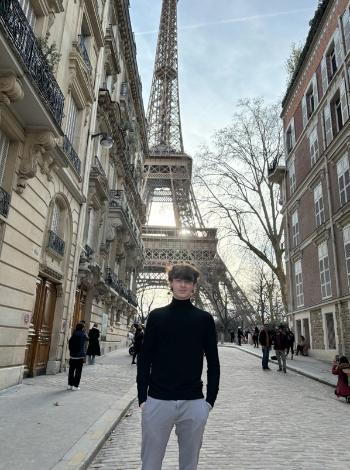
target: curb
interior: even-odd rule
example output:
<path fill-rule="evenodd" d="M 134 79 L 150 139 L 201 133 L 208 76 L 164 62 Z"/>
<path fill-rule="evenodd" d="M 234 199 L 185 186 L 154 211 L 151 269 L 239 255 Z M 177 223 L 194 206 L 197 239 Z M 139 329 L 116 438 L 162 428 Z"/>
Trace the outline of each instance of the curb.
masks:
<path fill-rule="evenodd" d="M 288 365 L 287 364 L 287 369 L 288 369 L 306 377 L 317 381 L 323 384 L 336 388 L 336 385 L 331 382 L 317 376 L 309 372 L 307 372 L 294 366 Z M 235 345 L 229 345 L 221 344 L 218 346 L 223 347 L 232 348 L 237 349 L 248 354 L 252 355 L 261 359 L 262 357 L 260 354 L 253 351 L 250 351 Z M 274 360 L 269 359 L 269 362 L 276 364 L 278 364 L 278 362 Z"/>
<path fill-rule="evenodd" d="M 50 470 L 86 470 L 93 460 L 115 427 L 123 417 L 137 396 L 136 383 L 124 396 L 108 409 L 102 415 L 83 435 L 59 461 Z"/>

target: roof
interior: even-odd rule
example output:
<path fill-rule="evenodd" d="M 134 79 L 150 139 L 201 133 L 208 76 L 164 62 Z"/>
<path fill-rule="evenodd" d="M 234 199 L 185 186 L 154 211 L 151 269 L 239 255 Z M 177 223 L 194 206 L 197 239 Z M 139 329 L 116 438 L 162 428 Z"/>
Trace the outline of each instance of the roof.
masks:
<path fill-rule="evenodd" d="M 298 62 L 294 72 L 291 80 L 289 84 L 285 95 L 282 101 L 282 107 L 284 107 L 289 96 L 293 88 L 300 71 L 303 65 L 312 42 L 318 30 L 318 28 L 324 16 L 326 10 L 328 6 L 332 0 L 319 0 L 319 4 L 316 10 L 313 19 L 309 23 L 310 27 L 305 44 L 302 51 Z"/>

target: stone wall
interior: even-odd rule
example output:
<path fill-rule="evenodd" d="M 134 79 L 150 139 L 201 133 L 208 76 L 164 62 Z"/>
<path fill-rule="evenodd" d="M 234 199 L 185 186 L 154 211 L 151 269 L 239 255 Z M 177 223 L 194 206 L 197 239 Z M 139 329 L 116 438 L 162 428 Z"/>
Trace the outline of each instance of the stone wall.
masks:
<path fill-rule="evenodd" d="M 322 315 L 320 308 L 319 310 L 315 310 L 310 312 L 310 321 L 312 341 L 312 346 L 311 344 L 312 349 L 325 349 L 324 338 L 324 333 Z"/>

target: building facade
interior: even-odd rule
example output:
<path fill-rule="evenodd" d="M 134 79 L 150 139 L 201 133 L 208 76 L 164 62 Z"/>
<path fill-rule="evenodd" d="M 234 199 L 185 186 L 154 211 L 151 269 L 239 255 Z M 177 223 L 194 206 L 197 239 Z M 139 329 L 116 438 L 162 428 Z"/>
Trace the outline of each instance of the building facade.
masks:
<path fill-rule="evenodd" d="M 283 101 L 282 115 L 285 141 L 286 168 L 275 165 L 270 170 L 270 176 L 280 183 L 285 227 L 286 268 L 288 277 L 289 322 L 294 328 L 298 340 L 302 334 L 310 345 L 312 355 L 331 361 L 336 353 L 350 355 L 350 166 L 349 162 L 350 140 L 349 102 L 350 42 L 350 5 L 348 0 L 325 0 L 320 3 L 311 24 L 308 37 L 298 65 Z"/>
<path fill-rule="evenodd" d="M 126 333 L 136 314 L 136 277 L 142 266 L 144 254 L 141 231 L 145 211 L 141 198 L 143 161 L 147 153 L 146 128 L 136 56 L 136 50 L 130 21 L 128 0 L 5 0 L 0 7 L 0 389 L 20 382 L 23 376 L 57 372 L 64 369 L 67 361 L 67 343 L 74 325 L 84 318 L 88 327 L 96 321 L 102 333 L 102 353 L 126 345 Z"/>

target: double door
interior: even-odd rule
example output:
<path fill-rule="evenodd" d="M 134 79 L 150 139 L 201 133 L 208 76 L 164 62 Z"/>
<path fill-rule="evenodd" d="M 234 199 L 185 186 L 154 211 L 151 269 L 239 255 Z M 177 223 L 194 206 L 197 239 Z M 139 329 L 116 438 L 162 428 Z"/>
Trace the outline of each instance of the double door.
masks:
<path fill-rule="evenodd" d="M 34 310 L 29 329 L 24 363 L 26 376 L 33 376 L 45 374 L 48 361 L 51 342 L 52 331 L 57 293 L 55 285 L 46 279 L 39 277 L 36 284 L 36 297 Z"/>

